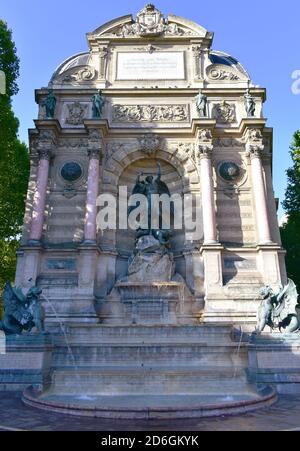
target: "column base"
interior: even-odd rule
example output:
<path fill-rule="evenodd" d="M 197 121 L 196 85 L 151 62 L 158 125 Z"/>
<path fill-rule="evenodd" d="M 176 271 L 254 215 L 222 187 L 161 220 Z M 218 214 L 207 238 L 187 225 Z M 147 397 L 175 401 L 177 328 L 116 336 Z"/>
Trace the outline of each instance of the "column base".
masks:
<path fill-rule="evenodd" d="M 39 247 L 41 246 L 41 242 L 40 240 L 30 239 L 29 241 L 28 239 L 27 245 L 30 247 Z"/>
<path fill-rule="evenodd" d="M 85 245 L 91 246 L 95 246 L 97 245 L 97 241 L 95 240 L 87 240 L 89 239 L 85 240 L 82 242 L 83 247 Z"/>

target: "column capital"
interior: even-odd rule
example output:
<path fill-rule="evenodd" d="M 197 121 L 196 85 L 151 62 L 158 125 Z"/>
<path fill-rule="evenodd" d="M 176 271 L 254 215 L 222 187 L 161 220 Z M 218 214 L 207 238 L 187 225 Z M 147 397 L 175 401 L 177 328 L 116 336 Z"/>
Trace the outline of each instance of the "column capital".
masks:
<path fill-rule="evenodd" d="M 265 146 L 264 146 L 262 129 L 258 128 L 252 127 L 251 128 L 247 128 L 245 135 L 246 139 L 246 150 L 247 156 L 251 158 L 251 159 L 256 158 L 261 158 L 263 154 Z"/>
<path fill-rule="evenodd" d="M 197 140 L 198 150 L 198 156 L 200 159 L 203 158 L 211 158 L 214 147 L 213 144 L 213 138 L 212 134 L 211 129 L 200 129 L 198 132 Z"/>
<path fill-rule="evenodd" d="M 100 148 L 89 148 L 88 151 L 88 155 L 89 159 L 96 159 L 100 160 L 100 155 L 102 148 L 98 147 Z"/>
<path fill-rule="evenodd" d="M 52 130 L 43 129 L 42 131 L 41 129 L 37 138 L 37 153 L 38 155 L 40 160 L 50 160 L 53 154 L 53 149 L 56 144 L 57 140 L 56 137 L 56 133 Z"/>
<path fill-rule="evenodd" d="M 102 153 L 103 143 L 102 132 L 95 128 L 91 128 L 90 130 L 89 128 L 88 143 L 88 155 L 90 159 L 100 159 L 100 157 Z"/>

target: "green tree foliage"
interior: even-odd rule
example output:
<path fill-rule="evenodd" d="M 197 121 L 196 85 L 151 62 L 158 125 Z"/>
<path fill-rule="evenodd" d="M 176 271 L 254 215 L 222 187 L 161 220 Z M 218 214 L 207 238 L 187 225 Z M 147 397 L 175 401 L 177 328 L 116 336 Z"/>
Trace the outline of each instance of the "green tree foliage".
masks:
<path fill-rule="evenodd" d="M 6 74 L 6 95 L 0 95 L 0 291 L 8 277 L 13 279 L 15 268 L 15 252 L 17 248 L 19 236 L 23 219 L 29 171 L 29 157 L 26 145 L 19 141 L 18 136 L 19 121 L 15 116 L 12 109 L 12 96 L 18 93 L 17 79 L 19 75 L 19 60 L 16 53 L 15 45 L 12 39 L 12 34 L 4 21 L 0 20 L 0 69 Z"/>
<path fill-rule="evenodd" d="M 294 134 L 291 150 L 291 154 L 293 162 L 293 166 L 287 171 L 288 179 L 288 188 L 287 186 L 285 201 L 283 202 L 283 206 L 288 216 L 288 222 L 281 229 L 281 234 L 284 248 L 287 250 L 287 256 L 286 261 L 288 274 L 290 278 L 294 280 L 300 294 L 300 130 Z"/>

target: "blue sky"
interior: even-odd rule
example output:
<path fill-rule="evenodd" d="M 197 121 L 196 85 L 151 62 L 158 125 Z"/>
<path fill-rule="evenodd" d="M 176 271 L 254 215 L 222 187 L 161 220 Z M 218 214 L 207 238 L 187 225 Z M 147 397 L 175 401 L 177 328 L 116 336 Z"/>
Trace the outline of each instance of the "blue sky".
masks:
<path fill-rule="evenodd" d="M 292 73 L 296 70 L 300 71 L 299 28 L 300 4 L 299 0 L 287 0 L 283 3 L 269 0 L 252 0 L 246 3 L 239 0 L 231 0 L 227 3 L 222 0 L 206 1 L 196 0 L 157 0 L 154 4 L 165 14 L 172 13 L 186 17 L 200 24 L 209 30 L 215 32 L 214 49 L 224 51 L 239 59 L 249 72 L 255 84 L 266 87 L 268 96 L 264 111 L 268 121 L 268 125 L 274 127 L 274 184 L 276 196 L 283 200 L 286 183 L 286 169 L 290 166 L 289 147 L 293 133 L 300 128 L 300 96 L 292 93 Z M 33 126 L 33 120 L 37 114 L 37 107 L 34 100 L 34 89 L 47 85 L 51 75 L 59 64 L 70 55 L 87 49 L 85 33 L 93 30 L 103 23 L 116 17 L 131 13 L 136 14 L 145 4 L 147 0 L 114 0 L 110 1 L 96 0 L 53 0 L 49 2 L 38 0 L 0 0 L 0 17 L 8 22 L 13 34 L 21 61 L 20 91 L 14 100 L 14 109 L 20 120 L 20 137 L 27 142 L 27 129 Z M 283 213 L 281 208 L 279 214 Z"/>

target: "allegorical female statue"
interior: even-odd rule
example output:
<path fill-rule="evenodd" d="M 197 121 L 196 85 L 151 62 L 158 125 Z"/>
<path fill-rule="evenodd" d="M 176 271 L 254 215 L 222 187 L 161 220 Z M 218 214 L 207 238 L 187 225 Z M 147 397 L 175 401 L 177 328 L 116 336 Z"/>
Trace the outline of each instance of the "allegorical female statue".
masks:
<path fill-rule="evenodd" d="M 147 199 L 147 209 L 148 225 L 147 229 L 139 229 L 137 232 L 137 238 L 140 238 L 141 236 L 152 235 L 162 244 L 167 244 L 169 240 L 170 236 L 170 230 L 163 229 L 163 225 L 162 212 L 160 207 L 158 225 L 159 223 L 159 229 L 152 228 L 153 223 L 152 219 L 152 204 L 153 200 L 152 195 L 159 195 L 165 194 L 170 196 L 170 192 L 167 185 L 161 180 L 161 167 L 159 162 L 157 163 L 158 169 L 156 179 L 153 175 L 142 173 L 138 175 L 135 186 L 133 190 L 132 194 L 139 194 L 144 195 Z M 134 207 L 130 207 L 128 211 L 129 214 L 137 208 L 136 206 Z M 147 175 L 145 180 L 141 180 L 141 177 Z M 172 203 L 170 209 L 172 215 Z"/>
<path fill-rule="evenodd" d="M 43 107 L 44 105 L 46 112 L 46 119 L 53 119 L 54 117 L 57 100 L 53 92 L 53 90 L 49 90 L 46 98 L 42 104 Z"/>
<path fill-rule="evenodd" d="M 95 118 L 101 118 L 102 116 L 102 112 L 105 102 L 105 101 L 102 95 L 102 91 L 100 89 L 97 93 L 92 96 L 92 101 L 93 105 L 92 110 L 92 117 Z"/>
<path fill-rule="evenodd" d="M 197 96 L 196 97 L 196 106 L 200 117 L 207 117 L 207 96 L 203 94 L 201 90 L 199 90 L 199 92 Z"/>
<path fill-rule="evenodd" d="M 255 98 L 251 95 L 249 89 L 248 89 L 244 96 L 245 106 L 246 112 L 248 117 L 253 117 L 255 116 L 256 104 Z"/>

